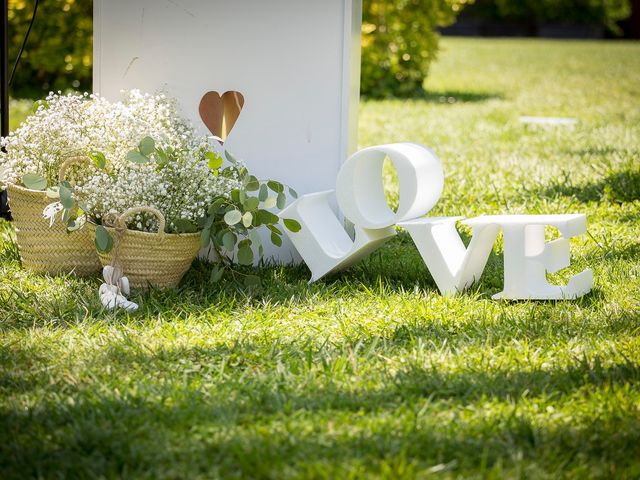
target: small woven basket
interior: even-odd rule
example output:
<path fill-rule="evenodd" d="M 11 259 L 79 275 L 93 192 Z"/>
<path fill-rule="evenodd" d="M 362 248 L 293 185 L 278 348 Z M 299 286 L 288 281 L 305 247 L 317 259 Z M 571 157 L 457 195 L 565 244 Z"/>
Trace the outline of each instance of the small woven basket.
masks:
<path fill-rule="evenodd" d="M 113 250 L 106 254 L 99 252 L 98 255 L 103 266 L 117 264 L 121 267 L 131 286 L 135 288 L 147 288 L 151 286 L 159 288 L 171 288 L 177 286 L 197 255 L 200 249 L 201 242 L 199 233 L 183 234 L 168 234 L 164 233 L 165 225 L 165 219 L 161 212 L 149 207 L 136 207 L 128 210 L 118 217 L 115 223 L 115 227 L 105 227 L 115 241 Z M 126 219 L 133 215 L 146 212 L 154 214 L 159 220 L 158 233 L 153 233 L 134 231 L 126 228 Z M 95 225 L 91 228 L 95 233 Z"/>
<path fill-rule="evenodd" d="M 54 275 L 59 274 L 73 273 L 83 276 L 91 275 L 100 271 L 100 263 L 96 253 L 93 238 L 90 231 L 86 228 L 72 233 L 68 233 L 65 226 L 56 221 L 51 227 L 49 221 L 43 217 L 43 209 L 53 201 L 42 191 L 31 190 L 14 184 L 7 184 L 8 200 L 16 233 L 18 247 L 23 267 L 34 272 Z M 61 168 L 59 174 L 59 180 L 63 181 L 68 167 L 72 164 L 84 159 L 80 157 L 75 157 L 66 161 Z"/>

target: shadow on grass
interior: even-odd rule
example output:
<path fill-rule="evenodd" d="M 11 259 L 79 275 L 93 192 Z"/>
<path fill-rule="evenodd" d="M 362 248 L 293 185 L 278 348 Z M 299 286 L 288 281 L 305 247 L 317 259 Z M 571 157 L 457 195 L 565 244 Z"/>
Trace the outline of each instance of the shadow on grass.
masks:
<path fill-rule="evenodd" d="M 4 461 L 0 471 L 5 479 L 27 478 L 365 478 L 372 475 L 383 478 L 413 478 L 420 470 L 423 476 L 435 465 L 441 474 L 449 470 L 479 474 L 497 467 L 497 478 L 520 478 L 512 475 L 501 476 L 500 472 L 532 464 L 555 471 L 582 470 L 594 477 L 611 478 L 607 473 L 628 474 L 616 478 L 632 478 L 638 452 L 640 424 L 631 414 L 620 419 L 596 418 L 589 423 L 541 425 L 532 417 L 515 412 L 510 416 L 486 418 L 469 423 L 457 419 L 449 425 L 398 414 L 398 421 L 374 419 L 369 425 L 361 415 L 353 415 L 349 429 L 324 416 L 316 425 L 301 415 L 292 419 L 263 419 L 259 425 L 231 425 L 214 417 L 210 405 L 187 403 L 164 407 L 157 404 L 145 405 L 143 399 L 121 400 L 113 399 L 66 409 L 53 406 L 34 416 L 33 422 L 42 422 L 49 430 L 48 435 L 39 435 L 44 429 L 32 429 L 17 415 L 4 415 L 3 422 L 17 435 L 2 446 Z M 195 417 L 193 411 L 200 409 L 201 421 L 185 424 Z"/>
<path fill-rule="evenodd" d="M 581 185 L 571 185 L 569 175 L 562 181 L 556 181 L 540 190 L 540 194 L 546 197 L 553 198 L 564 196 L 565 197 L 572 197 L 579 201 L 584 203 L 593 202 L 608 201 L 620 204 L 627 202 L 631 202 L 640 199 L 640 170 L 622 170 L 624 171 L 613 173 L 600 180 L 586 183 Z"/>
<path fill-rule="evenodd" d="M 459 326 L 432 321 L 407 323 L 382 336 L 364 335 L 336 342 L 301 335 L 292 339 L 266 338 L 256 335 L 210 346 L 149 347 L 132 339 L 110 341 L 80 361 L 81 368 L 92 373 L 80 388 L 93 384 L 97 386 L 119 381 L 123 376 L 139 382 L 156 381 L 160 387 L 166 379 L 181 383 L 226 387 L 262 406 L 261 413 L 273 399 L 253 397 L 257 395 L 280 395 L 278 385 L 305 383 L 313 378 L 312 392 L 297 397 L 295 392 L 287 393 L 288 407 L 315 410 L 340 408 L 357 410 L 396 401 L 400 397 L 427 397 L 431 399 L 456 399 L 468 402 L 484 398 L 513 399 L 523 396 L 555 396 L 568 394 L 587 385 L 613 387 L 618 384 L 640 382 L 640 365 L 630 360 L 604 364 L 598 356 L 592 358 L 571 356 L 572 363 L 541 368 L 502 368 L 476 361 L 462 367 L 462 371 L 450 372 L 427 360 L 417 360 L 398 368 L 389 368 L 379 359 L 421 348 L 427 353 L 442 344 L 455 350 L 459 343 L 468 347 L 474 337 L 494 340 L 477 342 L 484 348 L 504 342 L 502 327 L 473 323 Z M 50 364 L 48 352 L 26 345 L 12 345 L 0 350 L 0 364 L 19 367 L 0 369 L 0 391 L 4 394 L 23 394 L 39 389 L 58 389 L 58 382 L 50 381 L 53 370 L 37 366 Z M 546 341 L 554 341 L 548 331 L 562 328 L 543 315 L 518 319 L 533 330 L 543 329 Z M 633 312 L 624 312 L 616 319 L 609 319 L 609 323 L 635 328 L 637 317 Z M 366 384 L 365 377 L 385 387 L 362 391 L 345 385 Z M 241 408 L 236 399 L 228 399 L 228 408 Z M 510 335 L 509 339 L 535 339 L 526 333 L 522 336 Z M 567 330 L 567 339 L 576 338 Z M 338 389 L 336 382 L 345 386 Z M 70 381 L 64 376 L 62 383 Z"/>
<path fill-rule="evenodd" d="M 372 256 L 349 270 L 310 285 L 308 281 L 310 274 L 306 266 L 268 267 L 259 270 L 241 269 L 245 273 L 261 275 L 263 287 L 257 290 L 248 290 L 229 273 L 218 283 L 210 283 L 212 264 L 196 261 L 177 289 L 141 291 L 133 292 L 131 299 L 143 305 L 140 312 L 133 318 L 167 316 L 189 312 L 196 313 L 212 307 L 221 313 L 230 313 L 244 305 L 248 307 L 267 303 L 288 305 L 305 304 L 316 298 L 326 301 L 338 297 L 348 299 L 365 291 L 378 290 L 382 284 L 385 294 L 403 294 L 405 288 L 412 289 L 417 286 L 427 292 L 436 292 L 435 285 L 408 235 L 402 234 Z M 100 318 L 107 322 L 120 320 L 128 321 L 128 316 L 105 311 L 98 300 L 97 291 L 100 282 L 99 278 L 83 279 L 67 275 L 51 277 L 35 275 L 18 269 L 17 251 L 7 247 L 0 258 L 22 279 L 0 285 L 0 318 L 7 318 L 0 325 L 0 330 L 49 326 L 65 328 L 92 317 Z"/>
<path fill-rule="evenodd" d="M 496 92 L 479 92 L 447 89 L 443 90 L 420 89 L 411 95 L 395 97 L 388 97 L 385 99 L 415 102 L 424 102 L 437 104 L 450 105 L 460 103 L 476 103 L 496 99 L 504 99 L 504 94 Z M 363 99 L 374 101 L 378 99 L 364 96 Z"/>
<path fill-rule="evenodd" d="M 511 411 L 489 411 L 472 417 L 465 405 L 498 399 L 513 403 L 524 397 L 545 403 L 583 389 L 586 395 L 617 391 L 640 381 L 640 367 L 631 362 L 604 365 L 598 360 L 579 360 L 569 366 L 529 371 L 471 369 L 455 373 L 414 366 L 405 367 L 375 389 L 350 388 L 345 375 L 340 386 L 323 376 L 321 364 L 300 354 L 298 345 L 282 345 L 283 352 L 264 352 L 259 345 L 248 343 L 239 346 L 212 348 L 185 348 L 151 354 L 128 353 L 128 345 L 95 359 L 97 365 L 109 362 L 115 369 L 104 379 L 94 375 L 81 385 L 66 384 L 63 398 L 74 398 L 73 402 L 51 397 L 27 409 L 0 408 L 0 472 L 3 478 L 48 477 L 54 474 L 63 478 L 142 475 L 181 478 L 203 475 L 283 478 L 284 468 L 332 471 L 345 465 L 376 472 L 379 461 L 404 461 L 422 468 L 453 461 L 452 467 L 477 469 L 493 466 L 499 459 L 518 462 L 516 454 L 525 452 L 525 459 L 559 463 L 558 467 L 611 463 L 620 469 L 634 465 L 640 443 L 640 421 L 632 410 L 599 411 L 595 418 L 578 412 L 568 421 L 544 423 L 519 412 L 516 403 Z M 126 375 L 128 383 L 111 388 L 109 382 L 119 374 Z M 351 362 L 327 364 L 327 373 L 339 365 L 348 370 Z M 264 374 L 279 363 L 280 375 Z M 225 376 L 220 367 L 222 361 L 230 367 Z M 309 382 L 311 375 L 320 379 L 320 384 Z"/>
<path fill-rule="evenodd" d="M 469 103 L 476 103 L 496 99 L 503 99 L 504 97 L 501 93 L 493 92 L 479 92 L 455 90 L 433 90 L 427 89 L 414 99 L 431 103 L 444 104 Z"/>
<path fill-rule="evenodd" d="M 0 331 L 45 327 L 68 328 L 85 321 L 107 323 L 145 322 L 159 318 L 171 319 L 192 315 L 212 314 L 217 316 L 240 315 L 244 309 L 277 306 L 309 308 L 311 312 L 316 304 L 332 305 L 336 298 L 348 301 L 355 298 L 377 303 L 390 301 L 421 301 L 433 297 L 440 298 L 437 288 L 410 236 L 405 232 L 399 232 L 398 236 L 368 258 L 344 272 L 335 274 L 313 284 L 308 284 L 309 272 L 305 266 L 287 267 L 269 267 L 258 271 L 264 286 L 257 290 L 248 290 L 231 279 L 229 275 L 220 283 L 210 283 L 211 265 L 197 260 L 178 289 L 141 291 L 133 292 L 131 299 L 141 304 L 141 311 L 131 315 L 120 312 L 108 312 L 100 304 L 97 294 L 100 279 L 80 279 L 72 276 L 42 277 L 19 271 L 25 280 L 0 287 L 0 317 L 5 318 L 0 324 Z M 484 273 L 479 282 L 459 298 L 463 305 L 469 298 L 478 301 L 487 300 L 502 289 L 503 261 L 502 252 L 495 250 L 491 253 Z M 536 309 L 552 319 L 556 316 L 557 302 L 540 302 L 535 304 Z M 604 297 L 595 293 L 577 301 L 581 308 L 595 308 Z M 470 237 L 462 232 L 463 238 L 467 244 Z M 440 339 L 447 336 L 435 335 Z"/>

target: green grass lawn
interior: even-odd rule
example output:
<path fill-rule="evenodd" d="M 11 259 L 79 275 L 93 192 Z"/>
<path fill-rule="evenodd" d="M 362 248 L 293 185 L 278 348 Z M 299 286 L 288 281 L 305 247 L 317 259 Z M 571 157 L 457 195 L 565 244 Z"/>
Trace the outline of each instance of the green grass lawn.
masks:
<path fill-rule="evenodd" d="M 429 144 L 441 157 L 446 173 L 445 192 L 431 215 L 468 215 L 507 213 L 587 213 L 589 233 L 573 242 L 573 266 L 553 278 L 560 282 L 588 266 L 594 270 L 595 290 L 581 300 L 564 302 L 507 302 L 490 300 L 502 287 L 502 245 L 497 243 L 480 284 L 455 299 L 440 296 L 409 237 L 402 233 L 372 257 L 347 271 L 309 286 L 306 267 L 264 269 L 264 290 L 248 295 L 229 282 L 207 285 L 210 266 L 198 263 L 178 290 L 134 294 L 142 309 L 134 315 L 103 312 L 97 298 L 98 280 L 38 277 L 21 270 L 9 223 L 0 224 L 0 478 L 213 478 L 218 477 L 275 478 L 640 478 L 640 43 L 446 39 L 427 84 L 429 94 L 422 100 L 366 102 L 361 106 L 360 146 L 408 140 Z M 574 127 L 521 125 L 519 115 L 572 116 L 579 120 Z"/>

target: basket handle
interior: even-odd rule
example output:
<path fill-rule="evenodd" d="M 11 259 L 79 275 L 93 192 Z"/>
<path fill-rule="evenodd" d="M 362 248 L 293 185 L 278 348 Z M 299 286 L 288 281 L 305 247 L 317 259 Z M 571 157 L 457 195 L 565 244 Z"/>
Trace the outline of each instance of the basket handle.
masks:
<path fill-rule="evenodd" d="M 142 206 L 143 207 L 134 207 L 127 210 L 121 215 L 117 218 L 116 223 L 116 227 L 126 229 L 126 219 L 131 216 L 140 213 L 150 213 L 154 215 L 158 218 L 159 223 L 158 230 L 158 234 L 163 238 L 165 234 L 165 227 L 166 223 L 164 215 L 158 210 L 154 208 Z"/>
<path fill-rule="evenodd" d="M 58 180 L 61 182 L 65 180 L 66 174 L 68 169 L 72 166 L 86 161 L 90 161 L 90 158 L 85 156 L 74 156 L 70 157 L 61 164 L 58 175 Z"/>

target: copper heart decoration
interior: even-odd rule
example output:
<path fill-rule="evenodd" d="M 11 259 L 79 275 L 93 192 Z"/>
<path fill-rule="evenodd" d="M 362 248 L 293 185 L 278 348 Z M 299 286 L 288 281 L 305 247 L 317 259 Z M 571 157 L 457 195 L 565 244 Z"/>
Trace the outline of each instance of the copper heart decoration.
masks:
<path fill-rule="evenodd" d="M 220 143 L 224 143 L 234 126 L 244 105 L 244 97 L 240 92 L 234 91 L 227 91 L 221 96 L 217 91 L 208 91 L 202 98 L 200 102 L 199 109 L 200 116 L 203 122 L 212 134 L 219 139 Z"/>

